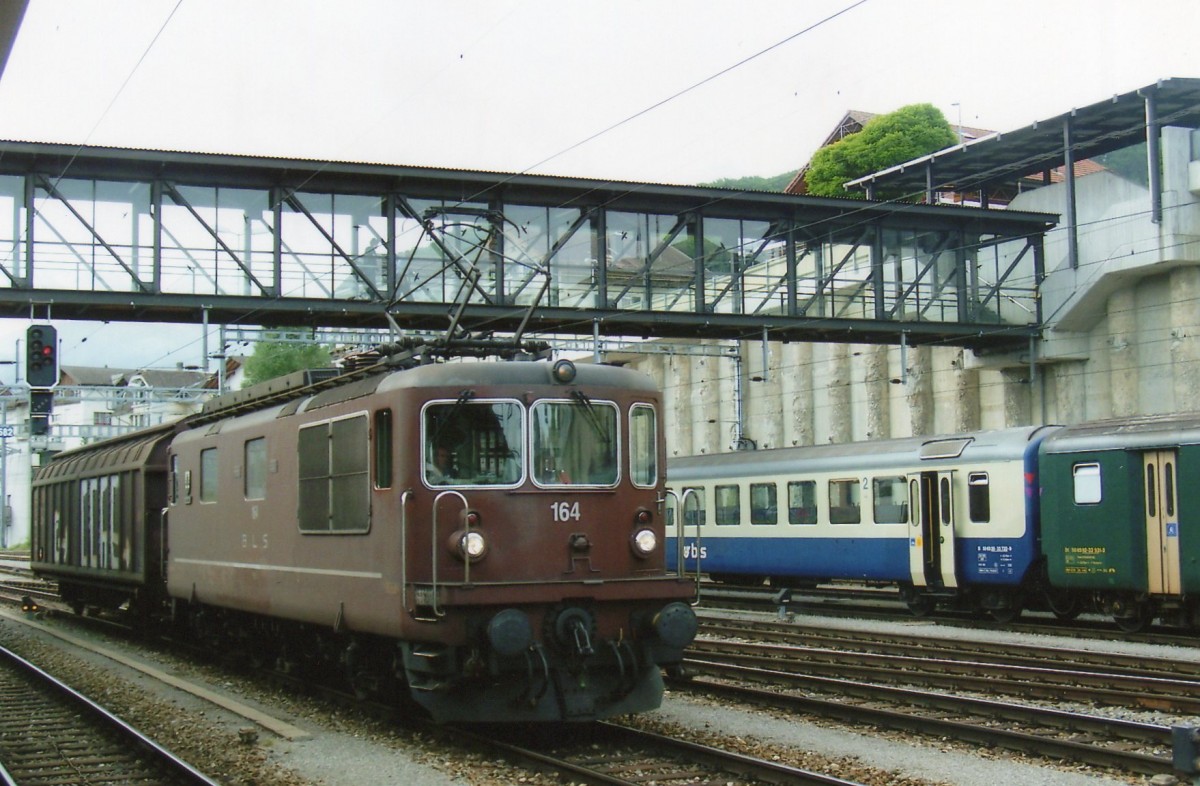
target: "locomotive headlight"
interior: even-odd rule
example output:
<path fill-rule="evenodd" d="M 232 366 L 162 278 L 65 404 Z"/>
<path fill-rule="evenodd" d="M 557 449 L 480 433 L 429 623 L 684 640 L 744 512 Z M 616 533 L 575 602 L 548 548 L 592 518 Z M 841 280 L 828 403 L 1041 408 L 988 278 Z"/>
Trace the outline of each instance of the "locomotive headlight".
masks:
<path fill-rule="evenodd" d="M 483 533 L 477 530 L 464 531 L 460 530 L 452 534 L 448 540 L 447 545 L 451 552 L 460 559 L 474 563 L 482 559 L 486 554 L 488 550 L 487 540 Z"/>
<path fill-rule="evenodd" d="M 465 556 L 473 561 L 482 557 L 487 549 L 487 545 L 486 540 L 480 531 L 471 531 L 462 536 L 460 543 L 460 549 Z"/>
<path fill-rule="evenodd" d="M 650 529 L 641 529 L 635 532 L 631 540 L 632 549 L 637 556 L 644 558 L 650 556 L 655 550 L 657 546 L 657 537 L 654 531 Z"/>

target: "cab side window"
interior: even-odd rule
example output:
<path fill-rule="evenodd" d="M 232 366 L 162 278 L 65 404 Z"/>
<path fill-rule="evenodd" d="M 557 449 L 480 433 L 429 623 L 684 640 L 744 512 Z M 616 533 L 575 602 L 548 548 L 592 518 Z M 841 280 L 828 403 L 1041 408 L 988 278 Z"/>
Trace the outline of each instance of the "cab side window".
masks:
<path fill-rule="evenodd" d="M 207 503 L 215 502 L 217 498 L 218 482 L 218 453 L 216 448 L 208 448 L 201 451 L 200 474 L 200 501 Z"/>

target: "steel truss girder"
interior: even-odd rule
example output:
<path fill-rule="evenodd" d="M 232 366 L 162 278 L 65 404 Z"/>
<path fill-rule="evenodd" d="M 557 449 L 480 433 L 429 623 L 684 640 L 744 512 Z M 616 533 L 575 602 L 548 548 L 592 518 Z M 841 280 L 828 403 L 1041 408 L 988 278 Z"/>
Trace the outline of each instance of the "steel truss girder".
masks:
<path fill-rule="evenodd" d="M 8 228 L 0 221 L 0 247 L 12 247 L 11 258 L 0 257 L 0 316 L 25 316 L 45 305 L 61 318 L 349 327 L 385 326 L 389 317 L 401 328 L 445 329 L 452 320 L 464 330 L 590 332 L 595 321 L 609 334 L 718 338 L 771 337 L 787 340 L 896 341 L 902 332 L 913 343 L 931 341 L 979 347 L 1018 344 L 1040 329 L 1036 319 L 1023 324 L 975 324 L 973 315 L 1014 297 L 1008 279 L 1027 273 L 1029 249 L 1040 268 L 1042 237 L 1054 222 L 1046 215 L 917 205 L 893 205 L 698 188 L 441 170 L 69 147 L 0 141 L 0 176 L 25 183 L 8 194 L 20 207 Z M 112 233 L 136 244 L 141 222 L 153 225 L 153 280 L 145 281 L 123 255 L 122 244 L 105 238 L 112 203 L 97 203 L 122 183 L 153 196 L 131 204 L 143 213 Z M 34 274 L 47 265 L 86 267 L 87 248 L 102 249 L 129 282 L 107 281 L 87 291 L 51 286 Z M 611 288 L 608 216 L 614 212 L 667 219 L 647 222 L 636 261 Z M 884 234 L 937 239 L 932 248 L 904 258 L 915 279 L 896 265 L 895 292 L 886 292 Z M 35 243 L 38 188 L 88 231 L 82 244 L 51 225 L 49 238 Z M 997 249 L 996 280 L 980 287 L 967 250 L 983 248 L 984 236 Z M 929 321 L 930 303 L 913 306 L 920 287 L 958 299 L 950 321 Z M 193 205 L 181 186 L 245 191 L 246 195 Z M 95 203 L 71 199 L 56 186 L 63 177 L 109 185 L 89 190 Z M 345 194 L 351 207 L 317 215 L 301 196 Z M 731 262 L 709 269 L 705 223 L 711 219 L 727 222 L 712 235 Z M 420 244 L 435 250 L 441 269 L 430 272 L 431 255 L 420 256 L 424 279 L 409 287 L 407 274 L 418 258 Z M 164 197 L 187 212 L 195 226 L 163 223 Z M 530 208 L 535 226 L 531 235 L 507 218 L 505 210 Z M 284 275 L 308 284 L 320 297 L 286 295 Z M 440 234 L 455 221 L 479 235 L 450 242 Z M 434 302 L 416 296 L 434 278 L 447 284 Z M 338 294 L 338 265 L 355 284 L 352 299 Z M 228 242 L 216 228 L 227 223 L 245 229 L 241 240 Z M 671 247 L 675 273 L 658 274 L 655 266 Z M 372 242 L 362 255 L 341 240 L 357 241 L 361 229 Z M 282 225 L 284 208 L 303 216 L 308 223 Z M 191 272 L 191 290 L 178 291 L 183 266 Z M 690 238 L 691 272 L 678 262 Z M 210 267 L 218 256 L 231 263 L 224 271 Z M 870 319 L 844 317 L 850 305 Z M 637 288 L 642 296 L 634 308 L 626 297 Z M 362 258 L 378 246 L 371 271 Z M 176 278 L 167 287 L 167 252 Z M 246 292 L 228 295 L 242 281 Z M 869 269 L 858 269 L 865 250 Z"/>

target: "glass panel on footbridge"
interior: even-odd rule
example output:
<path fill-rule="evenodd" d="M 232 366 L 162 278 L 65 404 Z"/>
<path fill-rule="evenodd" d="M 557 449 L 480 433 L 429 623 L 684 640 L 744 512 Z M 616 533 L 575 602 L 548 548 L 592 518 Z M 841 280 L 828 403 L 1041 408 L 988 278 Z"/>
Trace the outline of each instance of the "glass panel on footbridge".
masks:
<path fill-rule="evenodd" d="M 161 289 L 166 293 L 253 296 L 267 294 L 275 284 L 274 261 L 273 219 L 268 191 L 262 190 L 177 185 L 164 187 L 162 212 L 162 258 Z"/>
<path fill-rule="evenodd" d="M 150 188 L 149 184 L 89 180 L 37 178 L 35 190 L 34 252 L 36 283 L 38 287 L 84 290 L 127 292 L 142 290 L 141 283 L 153 281 L 153 229 L 150 210 Z"/>
<path fill-rule="evenodd" d="M 594 240 L 591 220 L 578 208 L 508 205 L 505 210 L 504 241 L 505 289 L 510 303 L 527 306 L 537 303 L 551 307 L 588 308 L 600 306 L 598 281 L 595 268 Z"/>
<path fill-rule="evenodd" d="M 607 250 L 606 271 L 609 307 L 630 310 L 648 310 L 666 312 L 691 312 L 695 307 L 696 264 L 694 260 L 695 238 L 691 223 L 679 216 L 645 213 L 614 212 L 607 213 Z"/>
<path fill-rule="evenodd" d="M 787 236 L 775 229 L 772 222 L 709 218 L 703 221 L 703 239 L 704 301 L 707 311 L 715 313 L 744 314 L 786 314 L 788 309 L 787 262 Z"/>
<path fill-rule="evenodd" d="M 24 199 L 24 177 L 0 176 L 0 268 L 9 275 L 0 278 L 0 286 L 10 286 L 13 278 L 21 278 L 25 276 L 24 255 L 21 248 L 25 218 Z"/>
<path fill-rule="evenodd" d="M 387 228 L 382 197 L 375 195 L 358 196 L 341 194 L 295 193 L 284 198 L 280 232 L 281 252 L 281 294 L 286 297 L 334 298 L 379 301 L 385 290 L 386 246 Z"/>

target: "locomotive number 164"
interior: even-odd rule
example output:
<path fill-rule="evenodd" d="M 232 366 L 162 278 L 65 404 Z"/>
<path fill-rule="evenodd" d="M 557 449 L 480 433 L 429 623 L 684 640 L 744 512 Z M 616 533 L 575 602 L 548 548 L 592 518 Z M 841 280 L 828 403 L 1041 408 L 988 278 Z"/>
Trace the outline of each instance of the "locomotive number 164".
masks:
<path fill-rule="evenodd" d="M 578 502 L 563 502 L 551 503 L 552 516 L 555 522 L 579 521 L 581 517 L 580 510 L 580 506 Z"/>

